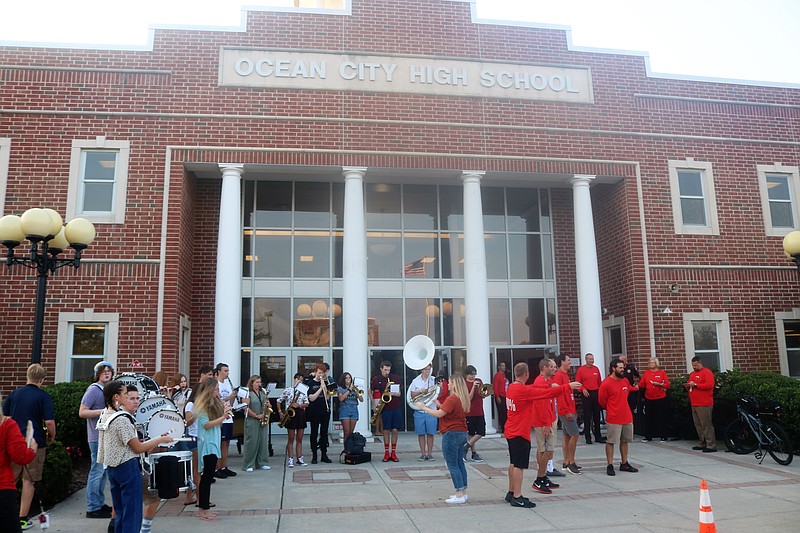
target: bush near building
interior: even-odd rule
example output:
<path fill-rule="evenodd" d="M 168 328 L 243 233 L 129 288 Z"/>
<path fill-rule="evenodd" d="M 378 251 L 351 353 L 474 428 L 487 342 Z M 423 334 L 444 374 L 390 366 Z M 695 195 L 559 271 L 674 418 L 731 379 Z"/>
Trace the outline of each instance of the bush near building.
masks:
<path fill-rule="evenodd" d="M 742 372 L 737 369 L 715 374 L 715 405 L 713 417 L 717 438 L 721 445 L 726 426 L 736 417 L 736 400 L 743 396 L 752 396 L 760 402 L 771 400 L 779 402 L 782 408 L 779 421 L 792 440 L 794 450 L 800 450 L 800 381 L 789 377 L 769 372 Z M 672 399 L 673 419 L 673 434 L 685 439 L 697 438 L 692 420 L 689 399 L 683 386 L 689 376 L 685 374 L 677 377 L 671 382 L 670 395 Z"/>

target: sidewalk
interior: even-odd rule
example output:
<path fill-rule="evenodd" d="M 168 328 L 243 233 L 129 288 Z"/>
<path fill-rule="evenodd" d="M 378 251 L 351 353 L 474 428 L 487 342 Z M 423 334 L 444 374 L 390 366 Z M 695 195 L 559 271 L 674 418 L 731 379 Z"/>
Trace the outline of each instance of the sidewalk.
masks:
<path fill-rule="evenodd" d="M 331 448 L 333 463 L 287 469 L 283 455 L 285 437 L 273 436 L 274 455 L 270 471 L 241 472 L 241 457 L 232 445 L 230 465 L 239 475 L 212 484 L 211 499 L 223 520 L 213 524 L 194 518 L 195 508 L 183 508 L 183 495 L 162 505 L 153 526 L 153 532 L 173 532 L 191 529 L 192 533 L 219 531 L 295 532 L 317 527 L 308 515 L 322 513 L 326 533 L 358 531 L 368 533 L 379 530 L 388 533 L 457 531 L 461 532 L 510 531 L 596 531 L 639 532 L 698 531 L 699 479 L 707 478 L 717 529 L 725 533 L 761 531 L 768 532 L 796 531 L 800 518 L 800 459 L 784 468 L 767 457 L 761 466 L 753 455 L 739 456 L 721 450 L 714 455 L 691 451 L 692 442 L 646 443 L 636 442 L 630 445 L 629 461 L 641 471 L 634 474 L 617 471 L 616 477 L 606 476 L 603 444 L 579 444 L 576 457 L 584 473 L 555 480 L 562 485 L 551 495 L 540 495 L 529 488 L 536 472 L 526 471 L 522 492 L 538 505 L 533 509 L 515 509 L 506 504 L 508 455 L 504 438 L 484 438 L 477 444 L 485 464 L 468 463 L 470 501 L 464 505 L 449 505 L 443 502 L 453 491 L 441 453 L 435 453 L 435 462 L 418 463 L 417 436 L 407 433 L 400 435 L 399 463 L 382 463 L 382 443 L 367 444 L 374 461 L 350 467 L 335 462 L 341 445 Z M 84 518 L 85 496 L 82 490 L 51 511 L 51 532 L 105 533 L 109 520 Z M 555 460 L 562 456 L 558 445 Z"/>

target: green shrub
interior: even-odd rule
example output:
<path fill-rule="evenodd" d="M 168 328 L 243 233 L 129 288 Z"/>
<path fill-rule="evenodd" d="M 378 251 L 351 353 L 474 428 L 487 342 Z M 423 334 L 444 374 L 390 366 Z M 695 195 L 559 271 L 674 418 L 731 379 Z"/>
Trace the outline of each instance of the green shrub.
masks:
<path fill-rule="evenodd" d="M 79 417 L 78 412 L 82 397 L 90 383 L 85 381 L 78 381 L 74 382 L 64 382 L 42 387 L 52 397 L 56 424 L 56 436 L 59 441 L 66 443 L 69 449 L 69 455 L 75 458 L 89 456 L 86 425 L 86 420 Z M 50 454 L 48 450 L 48 459 Z"/>
<path fill-rule="evenodd" d="M 780 422 L 789 435 L 793 442 L 795 450 L 800 450 L 800 381 L 770 372 L 758 372 L 742 373 L 738 369 L 715 374 L 715 403 L 713 418 L 717 436 L 720 442 L 729 423 L 736 418 L 736 400 L 742 396 L 753 396 L 759 401 L 774 400 L 781 404 L 782 408 Z M 689 376 L 685 374 L 676 377 L 671 381 L 670 394 L 672 403 L 674 434 L 685 439 L 696 438 L 688 395 L 683 386 Z"/>
<path fill-rule="evenodd" d="M 70 495 L 72 480 L 72 460 L 61 442 L 57 440 L 47 446 L 47 451 L 42 480 L 36 483 L 37 493 L 47 510 L 55 504 L 62 501 Z"/>

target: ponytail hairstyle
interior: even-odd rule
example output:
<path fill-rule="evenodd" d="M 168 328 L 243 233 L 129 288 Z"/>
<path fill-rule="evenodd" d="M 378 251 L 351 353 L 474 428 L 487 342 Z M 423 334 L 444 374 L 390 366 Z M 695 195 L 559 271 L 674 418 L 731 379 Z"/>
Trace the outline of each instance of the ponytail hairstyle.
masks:
<path fill-rule="evenodd" d="M 117 407 L 114 403 L 114 396 L 124 394 L 126 390 L 125 384 L 120 381 L 116 380 L 112 380 L 105 385 L 103 389 L 103 394 L 106 407 L 116 409 Z"/>
<path fill-rule="evenodd" d="M 455 373 L 450 376 L 449 385 L 451 394 L 455 394 L 460 400 L 465 413 L 469 411 L 470 407 L 470 401 L 469 394 L 466 383 L 462 375 L 458 373 Z"/>

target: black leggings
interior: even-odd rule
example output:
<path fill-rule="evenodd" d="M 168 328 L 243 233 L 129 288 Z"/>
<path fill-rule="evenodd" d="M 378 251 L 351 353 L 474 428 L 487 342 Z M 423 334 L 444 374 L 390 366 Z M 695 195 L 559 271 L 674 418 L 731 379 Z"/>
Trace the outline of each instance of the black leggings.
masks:
<path fill-rule="evenodd" d="M 5 489 L 7 490 L 0 490 L 0 530 L 12 533 L 17 532 L 21 532 L 19 513 L 19 506 L 17 500 L 17 490 Z"/>
<path fill-rule="evenodd" d="M 209 454 L 202 457 L 203 467 L 198 493 L 199 500 L 198 503 L 200 509 L 208 510 L 210 507 L 210 491 L 218 457 L 213 454 Z"/>
<path fill-rule="evenodd" d="M 318 448 L 324 454 L 326 454 L 328 446 L 328 429 L 330 417 L 330 413 L 326 412 L 324 413 L 307 416 L 310 423 L 310 438 L 311 450 L 315 455 Z"/>

